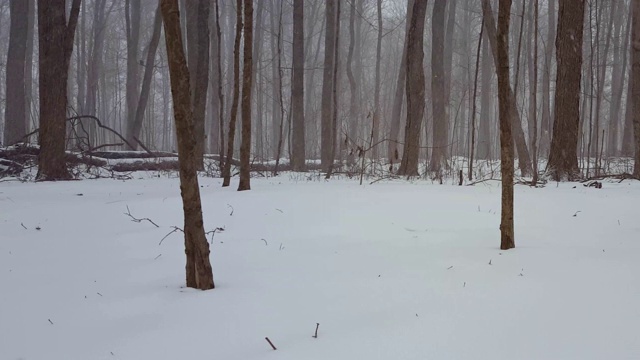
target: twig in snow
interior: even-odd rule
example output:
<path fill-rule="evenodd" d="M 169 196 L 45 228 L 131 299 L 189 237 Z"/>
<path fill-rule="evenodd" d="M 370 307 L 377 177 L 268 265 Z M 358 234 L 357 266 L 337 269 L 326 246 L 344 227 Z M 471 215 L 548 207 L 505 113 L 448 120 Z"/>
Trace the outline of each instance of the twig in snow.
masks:
<path fill-rule="evenodd" d="M 319 323 L 316 323 L 315 335 L 314 333 L 313 337 L 315 338 L 318 338 L 318 333 Z"/>
<path fill-rule="evenodd" d="M 51 325 L 53 325 L 54 324 L 49 318 L 48 320 Z"/>
<path fill-rule="evenodd" d="M 279 213 L 283 213 L 284 212 L 280 209 L 275 208 L 277 209 L 274 210 L 281 212 Z"/>
<path fill-rule="evenodd" d="M 223 232 L 226 229 L 223 227 L 218 227 L 213 230 L 209 231 L 208 230 L 205 234 L 206 237 L 209 234 L 211 234 L 211 244 L 213 244 L 213 241 L 215 233 Z"/>
<path fill-rule="evenodd" d="M 492 260 L 491 258 L 488 264 L 491 265 L 492 265 Z"/>
<path fill-rule="evenodd" d="M 269 344 L 272 348 L 273 350 L 277 350 L 277 349 L 273 344 L 268 337 L 265 337 L 265 339 Z"/>
<path fill-rule="evenodd" d="M 233 216 L 234 212 L 234 210 L 233 206 L 232 206 L 229 204 L 227 204 L 227 207 L 231 208 L 231 214 L 230 212 L 229 216 Z"/>
<path fill-rule="evenodd" d="M 573 217 L 577 217 L 577 214 L 581 212 L 582 211 L 576 211 L 573 216 Z"/>
<path fill-rule="evenodd" d="M 128 216 L 132 219 L 133 222 L 139 223 L 143 221 L 147 221 L 154 225 L 157 229 L 158 228 L 160 227 L 154 222 L 148 218 L 137 218 L 132 215 L 128 206 L 127 204 L 127 213 L 123 213 Z"/>
<path fill-rule="evenodd" d="M 173 225 L 173 230 L 167 234 L 160 240 L 159 245 L 161 245 L 164 240 L 169 236 L 175 232 L 178 231 L 185 233 L 184 232 L 181 228 L 174 226 Z"/>
<path fill-rule="evenodd" d="M 27 228 L 22 222 L 21 225 L 24 229 L 28 229 Z"/>
<path fill-rule="evenodd" d="M 448 270 L 453 268 L 453 266 L 452 266 L 451 266 L 446 269 Z"/>
<path fill-rule="evenodd" d="M 268 243 L 266 239 L 263 238 L 260 240 L 264 241 L 266 246 L 268 246 Z"/>
<path fill-rule="evenodd" d="M 102 297 L 104 296 L 101 294 L 102 293 L 97 292 L 96 294 Z"/>
<path fill-rule="evenodd" d="M 162 254 L 160 254 L 154 258 L 154 260 L 159 259 L 157 258 L 161 257 Z"/>

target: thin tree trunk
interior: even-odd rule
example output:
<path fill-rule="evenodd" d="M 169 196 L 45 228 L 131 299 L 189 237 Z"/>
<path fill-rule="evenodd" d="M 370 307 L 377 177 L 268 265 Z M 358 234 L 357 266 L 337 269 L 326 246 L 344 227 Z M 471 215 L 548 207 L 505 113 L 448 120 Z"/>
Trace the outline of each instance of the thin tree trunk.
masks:
<path fill-rule="evenodd" d="M 233 158 L 236 123 L 238 109 L 239 91 L 240 81 L 239 77 L 240 71 L 240 45 L 242 34 L 243 25 L 242 22 L 242 4 L 244 0 L 236 0 L 236 29 L 234 45 L 233 72 L 234 81 L 232 98 L 232 102 L 230 110 L 230 115 L 229 128 L 227 140 L 227 145 L 226 160 L 223 169 L 223 182 L 222 186 L 225 187 L 230 185 L 231 172 L 231 163 Z"/>
<path fill-rule="evenodd" d="M 331 155 L 332 148 L 335 142 L 332 136 L 332 117 L 333 103 L 332 90 L 333 86 L 332 81 L 335 62 L 334 52 L 335 46 L 336 16 L 336 0 L 327 0 L 325 14 L 326 18 L 325 49 L 321 105 L 321 165 L 323 171 L 328 172 L 330 167 Z"/>
<path fill-rule="evenodd" d="M 371 156 L 374 161 L 379 158 L 378 149 L 380 121 L 381 114 L 380 113 L 380 67 L 382 47 L 383 28 L 382 13 L 382 0 L 377 0 L 377 24 L 378 28 L 376 52 L 375 75 L 374 100 L 374 106 L 371 143 L 373 147 Z"/>
<path fill-rule="evenodd" d="M 633 17 L 631 51 L 632 73 L 632 77 L 630 80 L 632 83 L 632 103 L 634 108 L 633 115 L 633 119 L 635 143 L 635 157 L 634 176 L 640 177 L 640 0 L 632 0 L 633 5 L 632 12 Z"/>
<path fill-rule="evenodd" d="M 135 120 L 136 110 L 138 106 L 139 95 L 138 91 L 139 87 L 139 48 L 141 9 L 141 2 L 134 0 L 126 0 L 125 5 L 125 18 L 127 38 L 127 67 L 126 90 L 127 124 L 132 124 Z M 137 144 L 135 143 L 129 138 L 129 144 Z M 131 129 L 134 126 L 129 125 Z"/>
<path fill-rule="evenodd" d="M 250 190 L 250 163 L 251 141 L 251 99 L 252 77 L 252 71 L 253 17 L 253 0 L 244 0 L 244 41 L 243 64 L 242 103 L 241 107 L 242 115 L 242 134 L 240 153 L 240 178 L 238 191 Z"/>
<path fill-rule="evenodd" d="M 481 84 L 481 97 L 480 101 L 481 107 L 478 144 L 478 159 L 487 160 L 491 158 L 491 152 L 492 136 L 491 138 L 492 120 L 493 105 L 492 96 L 492 79 L 491 58 L 492 56 L 489 49 L 489 44 L 487 34 L 483 31 L 482 58 L 481 69 L 482 67 Z M 484 23 L 484 16 L 482 22 Z"/>
<path fill-rule="evenodd" d="M 187 260 L 186 269 L 186 286 L 202 290 L 214 289 L 214 284 L 212 270 L 209 258 L 210 252 L 209 245 L 205 236 L 196 164 L 194 155 L 196 144 L 190 95 L 189 72 L 184 54 L 177 0 L 161 0 L 161 7 L 164 24 L 165 36 L 171 83 L 175 122 L 177 131 L 181 194 L 183 202 L 184 219 L 185 251 Z"/>
<path fill-rule="evenodd" d="M 431 88 L 433 123 L 433 129 L 432 133 L 433 145 L 431 160 L 429 164 L 429 171 L 440 177 L 442 170 L 448 168 L 447 160 L 448 124 L 446 104 L 446 86 L 443 54 L 445 51 L 445 18 L 446 0 L 435 0 L 433 9 L 432 28 Z"/>
<path fill-rule="evenodd" d="M 292 56 L 292 72 L 291 95 L 292 117 L 293 121 L 292 126 L 292 145 L 291 162 L 293 171 L 305 171 L 305 128 L 304 105 L 304 20 L 304 0 L 293 0 L 293 33 Z"/>
<path fill-rule="evenodd" d="M 475 146 L 476 116 L 476 103 L 478 83 L 478 78 L 482 43 L 484 27 L 482 23 L 478 40 L 478 44 L 476 54 L 475 72 L 474 79 L 474 84 L 472 102 L 471 125 L 471 129 L 470 133 L 471 135 L 470 154 L 469 161 L 468 178 L 470 182 L 473 176 L 474 154 Z"/>
<path fill-rule="evenodd" d="M 146 61 L 144 64 L 144 72 L 142 85 L 138 99 L 134 117 L 128 121 L 130 127 L 127 132 L 127 141 L 134 147 L 133 151 L 138 148 L 138 141 L 135 140 L 139 138 L 150 93 L 152 80 L 155 67 L 155 58 L 160 39 L 162 27 L 162 16 L 160 6 L 158 6 L 155 16 L 153 31 L 147 53 Z"/>

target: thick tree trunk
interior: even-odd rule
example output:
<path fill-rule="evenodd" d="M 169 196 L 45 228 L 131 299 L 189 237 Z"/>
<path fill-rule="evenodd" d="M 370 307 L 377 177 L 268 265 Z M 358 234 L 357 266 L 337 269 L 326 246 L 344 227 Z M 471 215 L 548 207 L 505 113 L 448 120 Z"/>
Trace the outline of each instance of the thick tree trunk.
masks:
<path fill-rule="evenodd" d="M 211 65 L 211 75 L 210 79 L 211 91 L 211 121 L 209 135 L 209 148 L 211 153 L 216 153 L 220 155 L 222 165 L 224 153 L 224 106 L 222 86 L 223 78 L 221 69 L 222 67 L 222 61 L 221 46 L 222 40 L 220 28 L 220 21 L 218 0 L 215 0 L 212 14 L 213 22 L 212 30 Z"/>
<path fill-rule="evenodd" d="M 293 171 L 305 171 L 305 129 L 304 106 L 304 0 L 293 0 L 293 29 L 292 60 L 293 62 L 291 92 L 293 128 L 292 139 L 292 144 L 291 162 Z"/>
<path fill-rule="evenodd" d="M 624 85 L 624 74 L 626 73 L 627 59 L 623 50 L 626 38 L 629 31 L 631 17 L 629 15 L 623 36 L 621 38 L 622 21 L 614 21 L 614 29 L 614 47 L 611 89 L 611 103 L 609 111 L 609 120 L 607 148 L 607 154 L 610 156 L 618 156 L 618 138 L 620 122 L 619 118 L 622 101 L 622 97 Z M 620 20 L 624 18 L 624 13 L 625 7 L 621 4 L 617 6 L 617 13 L 616 17 Z"/>
<path fill-rule="evenodd" d="M 551 80 L 553 55 L 555 46 L 556 22 L 555 5 L 556 1 L 548 1 L 548 28 L 545 54 L 544 59 L 544 70 L 542 78 L 542 102 L 540 152 L 545 155 L 549 154 L 552 130 L 551 91 Z"/>
<path fill-rule="evenodd" d="M 407 53 L 406 84 L 407 106 L 407 119 L 405 133 L 405 141 L 403 155 L 401 165 L 398 172 L 399 175 L 415 176 L 419 175 L 418 168 L 420 141 L 420 132 L 423 119 L 425 103 L 425 79 L 423 63 L 424 55 L 423 49 L 425 20 L 426 14 L 427 0 L 423 1 L 415 1 L 412 9 L 410 21 L 409 32 L 407 38 L 408 46 Z"/>
<path fill-rule="evenodd" d="M 224 163 L 222 174 L 223 178 L 223 182 L 222 186 L 225 187 L 230 185 L 231 172 L 231 160 L 233 159 L 235 135 L 238 106 L 240 81 L 239 77 L 240 71 L 240 45 L 242 34 L 242 30 L 243 26 L 242 21 L 242 6 L 243 0 L 236 0 L 236 28 L 234 46 L 233 71 L 233 81 L 232 102 L 230 110 L 230 115 L 229 128 L 227 140 L 227 146 L 226 159 Z"/>
<path fill-rule="evenodd" d="M 492 79 L 491 58 L 492 56 L 490 52 L 488 38 L 485 31 L 483 35 L 481 69 L 481 96 L 480 103 L 481 107 L 479 128 L 478 133 L 478 147 L 477 158 L 485 160 L 491 159 L 491 148 L 492 138 L 491 134 L 492 124 L 493 103 L 492 98 Z"/>
<path fill-rule="evenodd" d="M 26 0 L 15 0 L 10 2 L 10 18 L 9 41 L 8 51 L 6 61 L 6 99 L 4 133 L 4 146 L 12 145 L 23 140 L 23 138 L 26 133 L 26 118 L 25 71 L 25 63 L 27 40 L 28 14 L 29 2 Z"/>
<path fill-rule="evenodd" d="M 251 99 L 252 77 L 252 67 L 253 21 L 253 0 L 244 0 L 244 41 L 243 64 L 242 101 L 241 109 L 242 113 L 242 127 L 241 136 L 242 134 L 240 153 L 240 178 L 238 191 L 250 190 L 250 163 L 251 141 Z"/>
<path fill-rule="evenodd" d="M 210 252 L 204 230 L 201 203 L 195 158 L 196 144 L 190 95 L 189 72 L 184 54 L 177 0 L 161 0 L 161 7 L 164 24 L 167 53 L 171 83 L 176 130 L 177 131 L 181 194 L 183 202 L 184 219 L 185 251 L 187 260 L 186 269 L 186 283 L 188 287 L 204 290 L 213 289 L 214 285 L 212 270 L 209 258 Z"/>
<path fill-rule="evenodd" d="M 65 164 L 65 137 L 67 98 L 67 84 L 70 59 L 72 53 L 75 33 L 81 0 L 73 0 L 68 23 L 65 16 L 66 0 L 38 0 L 38 7 L 39 61 L 40 121 L 39 141 L 40 147 L 37 180 L 64 180 L 72 178 Z"/>
<path fill-rule="evenodd" d="M 514 199 L 513 192 L 514 168 L 512 126 L 513 124 L 511 107 L 509 100 L 511 90 L 510 86 L 509 69 L 509 22 L 511 6 L 511 0 L 499 0 L 499 7 L 497 36 L 497 61 L 498 89 L 500 136 L 502 187 L 501 210 L 501 222 L 500 226 L 501 234 L 501 244 L 500 249 L 505 250 L 510 249 L 515 247 L 514 236 L 514 218 L 513 205 Z"/>
<path fill-rule="evenodd" d="M 557 39 L 556 44 L 557 74 L 556 84 L 555 105 L 553 131 L 548 167 L 549 174 L 555 181 L 576 179 L 580 176 L 577 159 L 578 130 L 580 121 L 579 107 L 580 103 L 580 92 L 582 61 L 582 57 L 584 14 L 584 0 L 566 0 L 559 3 Z"/>
<path fill-rule="evenodd" d="M 444 65 L 445 39 L 445 18 L 446 0 L 435 0 L 433 9 L 432 26 L 432 49 L 431 68 L 432 72 L 431 81 L 431 88 L 433 123 L 432 140 L 433 147 L 431 154 L 431 160 L 429 164 L 429 171 L 438 175 L 447 165 L 448 125 L 446 97 L 446 86 Z"/>

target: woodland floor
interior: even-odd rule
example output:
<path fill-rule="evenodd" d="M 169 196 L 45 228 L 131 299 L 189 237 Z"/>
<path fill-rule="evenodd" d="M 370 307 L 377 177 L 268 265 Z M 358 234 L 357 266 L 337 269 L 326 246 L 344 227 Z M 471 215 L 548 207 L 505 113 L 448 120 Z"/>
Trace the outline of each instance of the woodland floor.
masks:
<path fill-rule="evenodd" d="M 0 359 L 59 360 L 130 359 L 309 360 L 409 359 L 640 359 L 640 223 L 638 215 L 640 181 L 605 181 L 602 189 L 588 188 L 578 183 L 549 183 L 542 189 L 516 185 L 515 203 L 516 250 L 499 251 L 500 190 L 498 182 L 490 181 L 470 186 L 441 185 L 425 181 L 385 181 L 359 186 L 355 180 L 324 180 L 299 174 L 284 174 L 277 178 L 252 179 L 252 191 L 236 192 L 237 178 L 231 188 L 221 189 L 219 179 L 201 178 L 206 229 L 224 228 L 213 237 L 211 258 L 217 289 L 205 292 L 184 289 L 184 256 L 183 234 L 175 232 L 159 243 L 176 226 L 182 226 L 182 209 L 177 178 L 164 176 L 124 181 L 105 179 L 50 183 L 0 182 Z M 127 215 L 127 206 L 134 217 L 151 219 L 158 227 L 147 221 L 135 222 Z M 278 350 L 272 350 L 264 337 L 269 337 Z M 319 322 L 318 338 L 311 337 Z"/>

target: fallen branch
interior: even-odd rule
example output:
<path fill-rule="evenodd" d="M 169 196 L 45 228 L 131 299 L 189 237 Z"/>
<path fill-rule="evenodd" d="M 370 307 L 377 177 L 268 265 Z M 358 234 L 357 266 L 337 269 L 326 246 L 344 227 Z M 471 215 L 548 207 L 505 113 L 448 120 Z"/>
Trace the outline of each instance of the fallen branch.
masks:
<path fill-rule="evenodd" d="M 138 223 L 142 222 L 143 221 L 147 221 L 154 225 L 157 228 L 159 228 L 159 226 L 149 218 L 137 218 L 132 215 L 128 206 L 127 204 L 127 213 L 124 213 L 124 214 L 129 216 L 132 220 L 131 221 Z"/>
<path fill-rule="evenodd" d="M 184 232 L 181 228 L 174 226 L 173 225 L 173 230 L 165 235 L 161 240 L 160 239 L 159 246 L 160 246 L 164 240 L 172 234 L 178 231 L 183 232 L 184 234 Z"/>
<path fill-rule="evenodd" d="M 273 344 L 268 337 L 265 337 L 265 339 L 269 344 L 272 348 L 273 350 L 277 350 L 277 349 Z"/>

